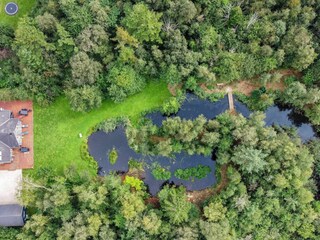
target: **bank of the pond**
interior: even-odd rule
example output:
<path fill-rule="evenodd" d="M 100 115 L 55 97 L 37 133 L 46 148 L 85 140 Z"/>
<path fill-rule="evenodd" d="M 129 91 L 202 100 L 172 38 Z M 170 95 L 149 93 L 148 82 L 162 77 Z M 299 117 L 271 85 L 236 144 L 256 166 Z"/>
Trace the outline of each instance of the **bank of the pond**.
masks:
<path fill-rule="evenodd" d="M 36 177 L 49 171 L 54 171 L 58 174 L 62 174 L 65 167 L 73 165 L 79 170 L 87 171 L 92 176 L 96 174 L 96 170 L 87 161 L 83 161 L 80 155 L 80 147 L 84 140 L 86 134 L 91 127 L 106 119 L 121 116 L 128 116 L 133 122 L 138 120 L 142 112 L 157 108 L 162 105 L 165 100 L 171 96 L 167 89 L 166 84 L 152 81 L 145 88 L 142 92 L 128 98 L 123 102 L 119 104 L 114 103 L 111 101 L 105 101 L 100 108 L 87 113 L 78 113 L 71 110 L 68 103 L 67 99 L 63 97 L 60 98 L 51 105 L 47 107 L 34 106 L 34 137 L 35 169 L 26 171 L 30 175 Z M 78 133 L 82 133 L 84 137 L 80 138 Z"/>

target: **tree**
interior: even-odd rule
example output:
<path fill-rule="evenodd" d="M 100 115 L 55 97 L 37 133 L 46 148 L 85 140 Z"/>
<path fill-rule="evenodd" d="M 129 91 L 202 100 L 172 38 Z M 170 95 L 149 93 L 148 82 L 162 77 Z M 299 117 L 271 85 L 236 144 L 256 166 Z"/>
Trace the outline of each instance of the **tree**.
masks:
<path fill-rule="evenodd" d="M 173 19 L 179 24 L 185 24 L 191 22 L 191 20 L 195 18 L 197 13 L 197 9 L 193 2 L 189 0 L 179 0 L 175 1 L 171 1 L 170 4 L 170 9 L 168 10 L 169 16 Z"/>
<path fill-rule="evenodd" d="M 189 220 L 189 213 L 191 209 L 192 205 L 191 203 L 187 201 L 186 197 L 185 188 L 181 187 L 177 188 L 175 187 L 171 188 L 167 186 L 165 186 L 158 194 L 159 200 L 165 216 L 168 218 L 170 223 L 175 224 L 180 224 Z"/>
<path fill-rule="evenodd" d="M 97 80 L 99 76 L 99 74 L 102 70 L 102 67 L 100 63 L 93 60 L 89 58 L 89 56 L 84 52 L 79 52 L 71 58 L 70 63 L 72 71 L 72 81 L 74 85 L 78 87 L 83 85 L 86 84 L 90 85 L 94 84 Z"/>
<path fill-rule="evenodd" d="M 97 108 L 101 106 L 102 100 L 101 92 L 97 87 L 93 86 L 84 85 L 84 86 L 77 88 L 71 89 L 68 91 L 66 91 L 66 94 L 69 100 L 70 105 L 72 110 L 80 112 L 87 112 L 95 108 Z"/>
<path fill-rule="evenodd" d="M 147 6 L 142 3 L 138 3 L 133 6 L 133 8 L 127 11 L 126 16 L 123 20 L 123 23 L 130 33 L 141 42 L 161 42 L 161 38 L 160 38 L 159 34 L 161 30 L 162 22 L 159 21 L 162 15 L 161 13 L 157 13 L 149 10 Z"/>
<path fill-rule="evenodd" d="M 155 210 L 150 210 L 147 214 L 143 216 L 142 223 L 143 229 L 149 233 L 151 235 L 156 235 L 160 233 L 161 229 L 162 221 Z"/>
<path fill-rule="evenodd" d="M 310 34 L 306 28 L 302 27 L 295 26 L 290 29 L 287 34 L 284 38 L 282 46 L 286 53 L 286 60 L 288 61 L 288 65 L 296 69 L 301 70 L 306 69 L 314 60 L 317 56 L 313 47 L 312 46 L 312 38 Z"/>
<path fill-rule="evenodd" d="M 255 149 L 251 147 L 238 147 L 235 151 L 233 156 L 231 160 L 235 163 L 239 165 L 239 168 L 243 171 L 250 173 L 254 172 L 258 172 L 264 169 L 265 165 L 267 164 L 265 160 L 267 156 L 267 154 L 263 153 L 261 150 Z"/>
<path fill-rule="evenodd" d="M 111 68 L 107 77 L 107 80 L 110 85 L 109 84 L 108 91 L 109 95 L 113 101 L 118 102 L 119 102 L 123 101 L 126 97 L 134 94 L 140 91 L 141 91 L 145 84 L 145 82 L 143 78 L 131 67 L 127 65 L 126 65 L 119 64 L 115 65 Z"/>
<path fill-rule="evenodd" d="M 99 55 L 102 60 L 103 64 L 108 64 L 113 58 L 113 56 L 111 52 L 111 48 L 109 44 L 109 37 L 107 33 L 102 26 L 98 25 L 91 25 L 89 26 L 83 30 L 77 38 L 77 42 L 80 50 L 85 52 L 90 56 L 92 56 Z"/>

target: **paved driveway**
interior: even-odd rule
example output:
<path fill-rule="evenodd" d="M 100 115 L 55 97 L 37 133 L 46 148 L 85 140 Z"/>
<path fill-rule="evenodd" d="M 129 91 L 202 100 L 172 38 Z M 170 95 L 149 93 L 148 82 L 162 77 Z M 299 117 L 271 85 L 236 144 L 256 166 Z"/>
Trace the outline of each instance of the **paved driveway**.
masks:
<path fill-rule="evenodd" d="M 5 170 L 0 171 L 0 205 L 9 204 L 16 204 L 18 203 L 17 196 L 19 193 L 20 188 L 21 190 L 22 172 L 21 168 L 20 170 L 10 171 L 3 171 Z"/>

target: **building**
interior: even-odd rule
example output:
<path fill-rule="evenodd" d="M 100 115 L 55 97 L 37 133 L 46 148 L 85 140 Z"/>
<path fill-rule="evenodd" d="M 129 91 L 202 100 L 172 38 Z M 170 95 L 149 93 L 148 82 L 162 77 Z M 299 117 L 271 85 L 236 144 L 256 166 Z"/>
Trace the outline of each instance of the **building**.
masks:
<path fill-rule="evenodd" d="M 15 118 L 14 117 L 12 112 L 11 111 L 0 108 L 0 164 L 11 163 L 13 159 L 13 149 L 18 148 L 22 145 L 22 123 L 19 119 Z"/>
<path fill-rule="evenodd" d="M 26 218 L 26 213 L 25 208 L 17 204 L 12 204 L 8 205 L 0 205 L 0 226 L 7 227 L 13 227 L 24 226 Z"/>
<path fill-rule="evenodd" d="M 23 169 L 28 169 L 33 168 L 34 164 L 33 153 L 33 122 L 32 101 L 23 101 L 1 102 L 0 100 L 0 226 L 7 227 L 16 227 L 24 225 L 26 218 L 26 211 L 23 206 L 19 205 L 19 197 L 22 186 L 23 175 L 22 173 Z"/>

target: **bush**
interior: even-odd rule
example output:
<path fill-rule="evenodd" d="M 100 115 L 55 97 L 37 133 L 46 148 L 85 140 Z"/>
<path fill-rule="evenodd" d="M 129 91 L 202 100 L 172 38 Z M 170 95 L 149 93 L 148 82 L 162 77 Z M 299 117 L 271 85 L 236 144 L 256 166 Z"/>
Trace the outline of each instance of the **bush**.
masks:
<path fill-rule="evenodd" d="M 155 179 L 160 180 L 169 180 L 171 177 L 171 172 L 167 170 L 159 165 L 157 165 L 152 171 L 152 175 L 153 175 Z"/>
<path fill-rule="evenodd" d="M 185 180 L 190 180 L 190 177 L 193 182 L 195 178 L 200 179 L 205 178 L 211 171 L 210 167 L 202 165 L 198 165 L 197 167 L 193 167 L 182 169 L 177 169 L 174 174 L 177 178 Z"/>
<path fill-rule="evenodd" d="M 114 148 L 110 151 L 109 156 L 109 161 L 111 165 L 113 165 L 117 162 L 118 158 L 118 154 L 115 148 Z"/>
<path fill-rule="evenodd" d="M 288 76 L 290 77 L 286 77 L 284 81 L 286 85 L 287 86 L 288 86 L 292 83 L 297 81 L 297 78 L 293 76 Z"/>
<path fill-rule="evenodd" d="M 237 94 L 237 99 L 247 105 L 250 110 L 255 111 L 262 111 L 266 110 L 270 106 L 274 105 L 274 101 L 277 95 L 273 92 L 267 92 L 264 86 L 260 88 L 261 89 L 255 90 L 251 93 L 251 96 L 247 96 L 243 94 Z"/>
<path fill-rule="evenodd" d="M 318 60 L 308 68 L 304 73 L 304 75 L 302 79 L 304 84 L 308 86 L 312 86 L 312 85 L 320 82 L 320 60 Z"/>
<path fill-rule="evenodd" d="M 69 100 L 70 106 L 72 110 L 79 112 L 87 112 L 95 108 L 101 107 L 100 106 L 102 102 L 102 96 L 101 92 L 97 87 L 84 85 L 85 86 L 66 91 L 66 94 Z"/>
<path fill-rule="evenodd" d="M 143 170 L 143 164 L 144 166 L 143 162 L 140 162 L 131 158 L 130 159 L 128 162 L 129 169 L 132 169 Z"/>
<path fill-rule="evenodd" d="M 181 106 L 180 102 L 179 101 L 176 97 L 171 97 L 165 101 L 162 107 L 161 112 L 163 114 L 168 116 L 172 114 L 174 114 L 178 112 Z"/>
<path fill-rule="evenodd" d="M 126 176 L 124 182 L 124 183 L 129 185 L 133 188 L 134 188 L 139 191 L 142 190 L 143 185 L 143 181 L 137 178 L 129 176 Z"/>
<path fill-rule="evenodd" d="M 98 164 L 96 160 L 95 162 L 95 160 L 89 153 L 88 149 L 88 145 L 87 141 L 83 141 L 80 148 L 80 154 L 82 159 L 89 162 L 92 167 L 98 171 Z"/>
<path fill-rule="evenodd" d="M 0 36 L 1 34 L 0 43 L 0 48 L 10 48 L 11 45 L 14 39 L 14 29 L 11 28 L 11 27 L 3 25 L 0 25 Z"/>
<path fill-rule="evenodd" d="M 145 85 L 145 80 L 131 67 L 126 65 L 118 64 L 114 66 L 113 66 L 109 72 L 107 80 L 110 84 L 108 91 L 109 95 L 114 102 L 121 102 L 128 96 L 132 95 L 141 91 Z"/>
<path fill-rule="evenodd" d="M 114 131 L 117 127 L 118 126 L 124 124 L 122 125 L 126 125 L 129 120 L 125 117 L 118 117 L 116 118 L 111 118 L 104 121 L 98 124 L 96 128 L 99 130 L 101 130 L 107 133 L 110 132 Z"/>

